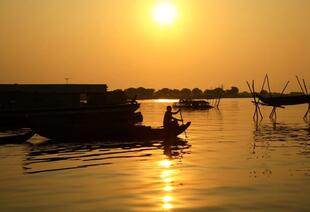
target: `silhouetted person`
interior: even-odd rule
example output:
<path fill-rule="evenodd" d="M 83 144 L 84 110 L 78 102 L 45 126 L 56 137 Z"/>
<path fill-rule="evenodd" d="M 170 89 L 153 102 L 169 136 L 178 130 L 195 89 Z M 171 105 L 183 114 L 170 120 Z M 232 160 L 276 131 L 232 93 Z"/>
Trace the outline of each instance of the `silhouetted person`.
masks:
<path fill-rule="evenodd" d="M 171 106 L 167 106 L 166 112 L 165 113 L 163 123 L 165 129 L 166 127 L 166 129 L 174 127 L 179 126 L 178 123 L 178 121 L 184 121 L 180 119 L 178 119 L 176 118 L 172 116 L 172 115 L 176 114 L 180 112 L 180 108 L 178 111 L 174 112 L 172 112 L 172 108 Z"/>

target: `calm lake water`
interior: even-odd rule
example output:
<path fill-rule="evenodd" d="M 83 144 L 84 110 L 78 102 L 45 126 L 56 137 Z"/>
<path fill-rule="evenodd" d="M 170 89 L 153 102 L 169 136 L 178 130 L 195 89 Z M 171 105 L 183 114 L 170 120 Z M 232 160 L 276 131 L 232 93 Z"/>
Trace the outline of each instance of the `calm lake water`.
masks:
<path fill-rule="evenodd" d="M 136 142 L 117 144 L 108 141 L 79 143 L 63 143 L 46 141 L 42 137 L 34 136 L 29 143 L 14 145 L 0 145 L 0 211 L 169 211 L 253 211 L 310 211 L 310 124 L 305 122 L 302 118 L 307 105 L 294 106 L 278 110 L 277 124 L 273 124 L 268 118 L 269 108 L 263 108 L 264 120 L 257 126 L 253 123 L 252 116 L 254 108 L 249 99 L 225 99 L 221 102 L 220 110 L 198 111 L 182 111 L 184 120 L 191 120 L 192 124 L 185 134 L 179 136 L 187 141 L 180 141 L 177 146 L 163 146 L 160 141 L 146 142 Z M 166 106 L 172 102 L 147 100 L 141 102 L 141 111 L 144 116 L 144 125 L 161 126 L 163 114 Z"/>

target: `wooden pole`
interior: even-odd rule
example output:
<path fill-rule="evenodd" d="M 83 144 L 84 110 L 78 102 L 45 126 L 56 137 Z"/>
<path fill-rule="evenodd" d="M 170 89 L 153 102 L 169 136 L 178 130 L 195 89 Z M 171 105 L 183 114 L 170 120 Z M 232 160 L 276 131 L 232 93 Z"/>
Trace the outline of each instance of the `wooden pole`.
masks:
<path fill-rule="evenodd" d="M 310 104 L 308 104 L 308 109 L 305 114 L 304 117 L 305 121 L 306 120 L 308 119 L 308 115 L 310 110 Z"/>
<path fill-rule="evenodd" d="M 272 96 L 271 91 L 269 80 L 269 78 L 267 74 L 266 75 L 267 82 L 269 93 L 269 95 Z"/>
<path fill-rule="evenodd" d="M 287 81 L 287 82 L 281 93 L 281 97 L 282 96 L 290 81 Z"/>
<path fill-rule="evenodd" d="M 264 80 L 262 86 L 261 91 L 264 89 L 267 77 L 267 73 L 264 78 Z"/>
<path fill-rule="evenodd" d="M 306 84 L 304 79 L 303 78 L 303 83 L 306 95 L 307 94 L 308 96 L 308 92 Z"/>
<path fill-rule="evenodd" d="M 299 79 L 298 76 L 296 76 L 297 80 L 303 94 L 305 94 L 305 91 L 304 91 Z"/>
<path fill-rule="evenodd" d="M 253 79 L 252 82 L 252 89 L 250 84 L 247 80 L 246 82 L 249 89 L 251 93 L 253 99 L 253 103 L 255 106 L 255 110 L 253 115 L 253 119 L 256 123 L 258 120 L 258 118 L 259 114 L 262 120 L 263 117 L 259 107 L 259 100 L 257 100 L 255 92 L 255 83 Z"/>

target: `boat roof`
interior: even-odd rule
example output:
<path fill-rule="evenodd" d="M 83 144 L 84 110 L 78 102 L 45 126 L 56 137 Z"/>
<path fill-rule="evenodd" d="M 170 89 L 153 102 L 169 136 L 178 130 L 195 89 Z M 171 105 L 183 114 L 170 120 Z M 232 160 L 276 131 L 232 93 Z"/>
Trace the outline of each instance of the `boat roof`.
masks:
<path fill-rule="evenodd" d="M 105 84 L 0 84 L 0 92 L 14 92 L 35 93 L 103 93 L 107 92 L 107 85 Z"/>

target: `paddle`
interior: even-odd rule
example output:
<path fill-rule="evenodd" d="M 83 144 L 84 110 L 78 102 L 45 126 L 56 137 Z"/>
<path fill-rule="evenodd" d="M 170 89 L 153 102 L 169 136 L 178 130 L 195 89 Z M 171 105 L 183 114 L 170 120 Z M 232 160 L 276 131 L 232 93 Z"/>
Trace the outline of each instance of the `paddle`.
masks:
<path fill-rule="evenodd" d="M 181 109 L 179 110 L 182 123 L 183 126 L 184 124 L 183 118 L 182 114 Z M 185 129 L 184 134 L 185 134 L 185 138 L 187 138 L 187 134 Z"/>

